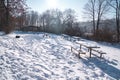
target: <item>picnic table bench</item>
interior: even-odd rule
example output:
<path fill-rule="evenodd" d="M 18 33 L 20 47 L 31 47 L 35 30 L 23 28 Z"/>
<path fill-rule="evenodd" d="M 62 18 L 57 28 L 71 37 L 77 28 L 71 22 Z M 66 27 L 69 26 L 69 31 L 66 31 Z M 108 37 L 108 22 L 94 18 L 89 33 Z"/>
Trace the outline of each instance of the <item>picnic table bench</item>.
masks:
<path fill-rule="evenodd" d="M 77 50 L 77 49 L 71 46 L 71 52 L 74 52 L 77 51 L 77 55 L 80 59 L 81 55 L 82 54 L 86 54 L 86 52 L 81 50 Z M 75 50 L 76 51 L 74 51 L 74 50 Z"/>
<path fill-rule="evenodd" d="M 107 53 L 105 53 L 105 52 L 93 49 L 92 50 L 100 54 L 100 58 L 102 58 L 102 55 Z"/>

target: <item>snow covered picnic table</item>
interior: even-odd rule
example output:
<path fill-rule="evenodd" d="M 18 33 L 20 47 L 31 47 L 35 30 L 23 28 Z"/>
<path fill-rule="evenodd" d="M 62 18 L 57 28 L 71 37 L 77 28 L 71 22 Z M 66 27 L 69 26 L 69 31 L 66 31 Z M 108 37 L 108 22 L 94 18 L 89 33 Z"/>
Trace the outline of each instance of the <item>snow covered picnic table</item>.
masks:
<path fill-rule="evenodd" d="M 100 58 L 102 58 L 102 55 L 105 54 L 106 54 L 106 53 L 102 51 L 96 50 L 96 48 L 100 48 L 100 47 L 92 45 L 86 45 L 82 43 L 78 42 L 75 42 L 75 43 L 80 45 L 80 51 L 82 51 L 82 46 L 86 47 L 88 49 L 90 57 L 91 59 L 92 51 L 94 51 L 100 54 Z"/>

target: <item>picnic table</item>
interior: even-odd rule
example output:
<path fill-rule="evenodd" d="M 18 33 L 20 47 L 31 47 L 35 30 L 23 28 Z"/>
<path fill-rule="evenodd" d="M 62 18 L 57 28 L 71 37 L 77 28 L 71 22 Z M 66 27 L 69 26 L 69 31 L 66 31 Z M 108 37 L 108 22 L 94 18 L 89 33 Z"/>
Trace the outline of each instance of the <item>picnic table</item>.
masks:
<path fill-rule="evenodd" d="M 95 49 L 99 48 L 100 48 L 100 47 L 93 45 L 86 45 L 82 43 L 77 42 L 75 43 L 80 45 L 80 50 L 81 50 L 83 45 L 85 47 L 88 49 L 90 57 L 91 59 L 92 51 L 94 51 L 100 54 L 100 58 L 102 58 L 102 55 L 107 53 L 97 50 Z"/>

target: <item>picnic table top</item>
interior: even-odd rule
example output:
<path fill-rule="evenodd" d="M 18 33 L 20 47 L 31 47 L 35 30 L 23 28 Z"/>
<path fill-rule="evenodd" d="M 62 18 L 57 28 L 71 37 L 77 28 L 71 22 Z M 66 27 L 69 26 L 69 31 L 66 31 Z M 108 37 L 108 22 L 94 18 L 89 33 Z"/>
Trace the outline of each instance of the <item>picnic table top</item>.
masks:
<path fill-rule="evenodd" d="M 89 44 L 84 42 L 76 42 L 76 43 L 86 47 L 89 48 L 101 48 L 96 45 Z"/>

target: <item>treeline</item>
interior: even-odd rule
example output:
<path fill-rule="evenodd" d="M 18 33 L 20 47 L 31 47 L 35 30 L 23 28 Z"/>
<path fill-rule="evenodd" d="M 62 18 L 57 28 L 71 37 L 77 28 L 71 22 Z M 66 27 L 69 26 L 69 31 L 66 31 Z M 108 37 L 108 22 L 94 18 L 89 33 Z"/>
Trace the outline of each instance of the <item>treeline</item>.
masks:
<path fill-rule="evenodd" d="M 84 23 L 80 22 L 77 20 L 77 16 L 75 11 L 71 9 L 67 9 L 64 11 L 63 12 L 58 9 L 54 9 L 50 10 L 47 10 L 41 14 L 38 14 L 40 13 L 34 11 L 30 11 L 25 13 L 20 16 L 17 17 L 19 21 L 18 20 L 17 26 L 17 30 L 27 31 L 31 31 L 46 32 L 58 34 L 67 34 L 73 36 L 78 36 L 83 37 L 89 39 L 100 41 L 115 42 L 117 41 L 116 30 L 116 24 L 115 19 L 112 19 L 100 20 L 99 29 L 95 31 L 95 34 L 94 32 L 93 25 L 93 21 L 85 22 Z M 97 23 L 97 21 L 94 22 Z"/>
<path fill-rule="evenodd" d="M 112 38 L 112 34 L 114 34 L 110 31 L 111 29 L 106 29 L 109 28 L 107 25 L 105 26 L 104 27 L 105 30 L 101 29 L 101 27 L 104 28 L 101 25 L 101 21 L 106 19 L 104 18 L 109 15 L 108 14 L 110 13 L 110 11 L 114 12 L 115 18 L 115 24 L 116 22 L 115 29 L 116 29 L 115 32 L 116 39 L 114 38 L 116 42 L 117 41 L 118 43 L 120 40 L 120 0 L 88 0 L 88 2 L 85 6 L 85 13 L 90 20 L 92 21 L 93 31 L 93 36 L 95 40 L 103 40 L 114 41 L 113 39 L 110 39 L 110 37 Z"/>
<path fill-rule="evenodd" d="M 99 41 L 118 42 L 120 41 L 120 0 L 88 0 L 88 4 L 87 2 L 85 6 L 84 17 L 85 17 L 90 21 L 88 22 L 84 22 L 84 24 L 81 24 L 78 20 L 76 12 L 72 9 L 67 9 L 63 11 L 58 10 L 60 9 L 53 9 L 44 11 L 46 12 L 39 13 L 34 11 L 30 11 L 28 10 L 25 2 L 27 1 L 25 0 L 0 0 L 0 30 L 5 32 L 7 34 L 13 30 L 16 29 L 16 30 L 27 31 L 38 31 L 54 33 L 59 34 L 67 34 L 73 36 L 78 36 L 82 37 Z M 109 20 L 104 17 L 107 16 L 110 12 L 110 10 L 114 10 L 115 14 L 114 13 L 115 17 L 116 18 Z"/>
<path fill-rule="evenodd" d="M 18 17 L 19 20 L 17 24 L 19 24 L 16 26 L 20 26 L 17 28 L 20 30 L 27 31 L 31 30 L 32 31 L 38 31 L 49 32 L 59 34 L 63 34 L 63 33 L 71 35 L 75 35 L 80 36 L 81 34 L 81 27 L 79 27 L 79 23 L 77 19 L 77 16 L 75 11 L 71 9 L 67 9 L 64 11 L 63 12 L 58 9 L 53 9 L 51 10 L 47 10 L 41 14 L 37 13 L 39 12 L 31 11 L 27 12 L 26 14 L 22 14 L 22 15 Z"/>

